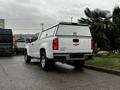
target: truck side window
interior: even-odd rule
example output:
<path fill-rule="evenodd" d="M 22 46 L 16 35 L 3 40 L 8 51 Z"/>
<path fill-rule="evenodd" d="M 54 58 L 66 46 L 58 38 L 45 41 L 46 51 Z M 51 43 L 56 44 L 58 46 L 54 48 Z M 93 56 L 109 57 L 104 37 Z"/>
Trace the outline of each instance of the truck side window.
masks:
<path fill-rule="evenodd" d="M 36 41 L 38 39 L 39 33 L 37 33 L 33 36 L 32 41 L 32 42 Z"/>

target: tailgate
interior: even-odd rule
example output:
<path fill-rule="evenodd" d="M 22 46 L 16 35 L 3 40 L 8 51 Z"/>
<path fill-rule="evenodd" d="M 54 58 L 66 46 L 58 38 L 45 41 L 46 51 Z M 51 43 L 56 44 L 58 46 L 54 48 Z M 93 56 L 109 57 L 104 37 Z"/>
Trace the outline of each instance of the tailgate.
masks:
<path fill-rule="evenodd" d="M 58 38 L 59 40 L 59 50 L 63 52 L 83 52 L 81 53 L 88 52 L 92 52 L 91 47 L 91 39 L 93 38 L 89 37 L 75 37 L 63 36 Z"/>

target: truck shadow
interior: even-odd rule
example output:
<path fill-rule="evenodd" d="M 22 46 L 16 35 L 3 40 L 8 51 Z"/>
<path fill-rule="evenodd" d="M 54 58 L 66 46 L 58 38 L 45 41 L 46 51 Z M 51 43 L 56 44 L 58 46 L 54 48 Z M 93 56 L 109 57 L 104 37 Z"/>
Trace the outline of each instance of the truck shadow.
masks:
<path fill-rule="evenodd" d="M 78 69 L 73 66 L 68 64 L 64 64 L 62 63 L 56 62 L 54 66 L 50 67 L 47 72 L 55 72 L 64 73 L 68 73 L 72 72 L 70 73 L 75 72 L 84 72 L 84 68 L 80 68 Z M 33 65 L 41 67 L 40 66 L 40 62 L 36 62 L 38 61 L 34 62 L 31 62 L 30 65 Z M 41 70 L 42 70 L 42 69 L 41 68 Z"/>

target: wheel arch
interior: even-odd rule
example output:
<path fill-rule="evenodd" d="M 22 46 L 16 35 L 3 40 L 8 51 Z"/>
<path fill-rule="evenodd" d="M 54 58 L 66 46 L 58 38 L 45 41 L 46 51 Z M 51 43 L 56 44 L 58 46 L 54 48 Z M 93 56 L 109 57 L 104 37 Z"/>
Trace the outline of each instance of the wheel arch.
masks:
<path fill-rule="evenodd" d="M 41 56 L 42 52 L 46 52 L 45 49 L 46 48 L 41 48 L 40 51 L 40 59 L 42 55 Z"/>
<path fill-rule="evenodd" d="M 48 50 L 48 48 L 44 48 L 44 47 L 40 49 L 40 59 L 41 57 L 41 52 L 45 51 L 44 52 L 46 53 L 46 57 L 50 59 L 54 58 L 53 57 L 53 53 Z"/>

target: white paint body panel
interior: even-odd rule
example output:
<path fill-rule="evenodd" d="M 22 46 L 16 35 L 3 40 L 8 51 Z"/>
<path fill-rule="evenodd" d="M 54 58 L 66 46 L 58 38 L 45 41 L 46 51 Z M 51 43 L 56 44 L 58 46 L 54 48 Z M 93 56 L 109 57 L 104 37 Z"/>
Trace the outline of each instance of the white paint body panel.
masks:
<path fill-rule="evenodd" d="M 42 32 L 42 35 L 40 32 L 38 39 L 35 41 L 26 45 L 26 48 L 29 56 L 33 57 L 40 58 L 40 52 L 41 48 L 44 48 L 46 52 L 46 56 L 51 59 L 54 59 L 54 55 L 52 54 L 57 53 L 68 53 L 66 54 L 73 53 L 92 53 L 91 44 L 91 39 L 92 39 L 89 28 L 87 27 L 89 26 L 81 26 L 65 25 L 59 25 L 57 29 L 56 28 L 51 30 L 50 32 L 50 30 Z M 58 38 L 59 42 L 59 50 L 53 50 L 53 40 L 54 38 Z M 77 39 L 80 41 L 78 42 L 73 42 L 73 39 Z M 74 33 L 74 31 L 77 36 L 73 36 Z M 76 44 L 78 45 L 73 45 Z"/>

